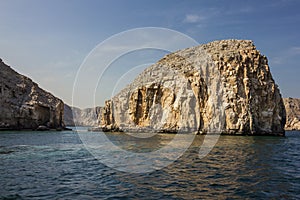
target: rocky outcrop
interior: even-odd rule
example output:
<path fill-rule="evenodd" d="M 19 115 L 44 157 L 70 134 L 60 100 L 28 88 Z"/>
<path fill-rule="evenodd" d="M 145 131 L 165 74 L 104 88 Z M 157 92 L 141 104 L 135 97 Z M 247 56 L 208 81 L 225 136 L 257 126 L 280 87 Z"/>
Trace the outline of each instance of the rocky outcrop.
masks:
<path fill-rule="evenodd" d="M 35 83 L 31 79 L 16 72 L 0 60 L 0 126 L 0 130 L 9 129 L 50 129 L 59 129 L 64 128 L 63 115 L 64 109 L 64 105 L 63 101 L 42 89 Z"/>
<path fill-rule="evenodd" d="M 238 134 L 258 135 L 262 134 L 283 135 L 286 115 L 280 92 L 271 75 L 267 58 L 257 50 L 252 41 L 246 40 L 222 40 L 178 51 L 167 55 L 155 64 L 149 67 L 143 72 L 128 86 L 110 100 L 107 100 L 99 118 L 100 126 L 103 130 L 134 131 L 142 131 L 179 132 Z"/>
<path fill-rule="evenodd" d="M 285 98 L 283 99 L 286 111 L 287 120 L 286 121 L 285 130 L 300 130 L 300 99 L 294 98 Z"/>
<path fill-rule="evenodd" d="M 93 127 L 98 125 L 98 121 L 97 116 L 100 114 L 98 114 L 100 111 L 100 107 L 90 108 L 82 109 L 74 107 L 71 107 L 65 104 L 64 109 L 64 119 L 66 126 L 89 126 Z"/>

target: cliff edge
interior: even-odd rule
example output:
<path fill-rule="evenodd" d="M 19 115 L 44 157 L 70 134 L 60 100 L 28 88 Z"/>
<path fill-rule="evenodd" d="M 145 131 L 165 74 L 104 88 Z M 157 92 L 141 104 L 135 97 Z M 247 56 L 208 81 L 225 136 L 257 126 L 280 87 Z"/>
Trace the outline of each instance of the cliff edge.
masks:
<path fill-rule="evenodd" d="M 54 96 L 50 93 L 42 89 L 29 78 L 18 73 L 6 64 L 0 59 L 0 130 L 21 129 L 61 129 L 65 127 L 63 120 L 64 105 L 63 101 Z"/>
<path fill-rule="evenodd" d="M 148 130 L 162 132 L 193 132 L 202 134 L 211 133 L 236 134 L 259 135 L 284 135 L 284 127 L 286 119 L 285 109 L 280 92 L 271 75 L 267 58 L 259 52 L 251 40 L 222 40 L 178 51 L 167 55 L 155 64 L 147 68 L 130 84 L 110 100 L 106 101 L 98 117 L 100 127 L 105 131 L 144 131 Z"/>

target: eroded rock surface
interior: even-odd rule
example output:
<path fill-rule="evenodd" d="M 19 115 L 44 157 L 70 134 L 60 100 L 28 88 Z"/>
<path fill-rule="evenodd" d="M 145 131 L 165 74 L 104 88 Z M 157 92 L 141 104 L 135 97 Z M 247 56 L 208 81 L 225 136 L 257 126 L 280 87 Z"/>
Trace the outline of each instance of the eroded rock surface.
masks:
<path fill-rule="evenodd" d="M 267 58 L 257 50 L 252 41 L 246 40 L 222 40 L 178 51 L 167 55 L 155 64 L 149 67 L 143 72 L 129 85 L 118 94 L 106 102 L 99 118 L 100 126 L 105 130 L 116 130 L 121 131 L 136 130 L 140 131 L 151 130 L 165 132 L 185 132 L 208 133 L 239 134 L 262 134 L 283 135 L 286 115 L 280 92 L 271 75 Z"/>
<path fill-rule="evenodd" d="M 50 93 L 42 89 L 35 83 L 31 79 L 16 72 L 0 60 L 0 129 L 36 129 L 39 127 L 45 127 L 53 129 L 59 129 L 64 128 L 63 118 L 64 106 L 63 101 L 54 96 Z"/>
<path fill-rule="evenodd" d="M 294 98 L 285 98 L 283 99 L 286 111 L 287 118 L 285 128 L 285 130 L 300 130 L 300 99 Z"/>

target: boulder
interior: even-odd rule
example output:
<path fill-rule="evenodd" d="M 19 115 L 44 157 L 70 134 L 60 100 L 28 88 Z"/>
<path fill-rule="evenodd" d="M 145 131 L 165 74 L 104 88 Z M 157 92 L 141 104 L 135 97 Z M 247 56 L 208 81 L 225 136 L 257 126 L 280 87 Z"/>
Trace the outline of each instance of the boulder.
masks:
<path fill-rule="evenodd" d="M 43 125 L 39 125 L 36 130 L 39 131 L 45 131 L 50 130 L 47 126 Z"/>

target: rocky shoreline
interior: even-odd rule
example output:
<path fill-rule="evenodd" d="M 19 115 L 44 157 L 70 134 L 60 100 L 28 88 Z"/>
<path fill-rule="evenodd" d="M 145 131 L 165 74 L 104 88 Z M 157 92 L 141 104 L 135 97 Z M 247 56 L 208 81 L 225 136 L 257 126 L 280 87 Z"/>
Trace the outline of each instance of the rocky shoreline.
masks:
<path fill-rule="evenodd" d="M 286 110 L 286 121 L 285 128 L 283 128 L 287 131 L 296 130 L 300 130 L 299 121 L 300 123 L 300 99 L 294 98 L 288 97 L 290 98 L 283 98 L 284 103 Z M 82 118 L 78 116 L 75 120 L 77 121 L 77 126 L 83 126 L 90 127 L 89 130 L 97 132 L 102 131 L 104 132 L 109 131 L 122 132 L 122 130 L 114 129 L 104 129 L 98 126 L 99 121 L 98 123 L 97 117 L 95 117 L 96 114 L 97 116 L 96 110 L 100 111 L 101 107 L 96 108 L 98 109 L 84 109 L 75 108 L 77 113 L 79 109 L 82 112 L 87 112 L 87 110 L 91 113 L 84 115 L 93 116 L 87 119 L 82 120 Z M 64 114 L 65 118 L 65 124 L 68 126 L 75 126 L 72 113 L 73 107 L 70 107 L 67 105 L 64 106 L 68 106 L 68 111 L 65 110 Z M 138 130 L 124 130 L 123 132 L 131 131 L 132 132 L 136 131 L 137 132 L 141 132 Z M 172 133 L 172 130 L 168 132 Z"/>
<path fill-rule="evenodd" d="M 104 107 L 81 109 L 66 105 L 63 101 L 41 88 L 29 78 L 16 72 L 0 59 L 0 111 L 0 131 L 13 130 L 68 130 L 65 126 L 89 126 L 91 131 L 118 132 L 137 132 L 182 133 L 191 132 L 198 134 L 218 133 L 230 135 L 284 135 L 284 130 L 300 130 L 300 99 L 290 98 L 282 98 L 279 90 L 270 72 L 267 58 L 258 51 L 251 40 L 221 40 L 175 52 L 167 55 L 155 64 L 149 67 L 135 79 L 132 83 L 111 99 L 106 101 Z"/>

